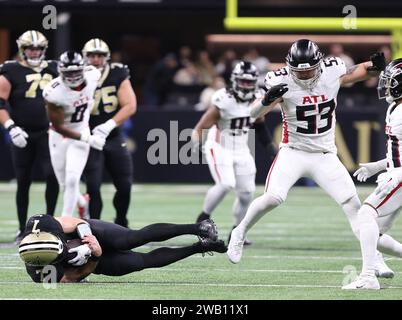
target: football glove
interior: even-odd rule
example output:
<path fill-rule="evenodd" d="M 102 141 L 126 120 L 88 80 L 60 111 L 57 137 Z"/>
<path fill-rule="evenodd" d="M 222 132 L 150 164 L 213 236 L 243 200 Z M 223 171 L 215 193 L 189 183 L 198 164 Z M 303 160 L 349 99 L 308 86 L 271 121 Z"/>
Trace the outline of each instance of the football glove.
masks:
<path fill-rule="evenodd" d="M 21 128 L 17 126 L 13 125 L 8 128 L 8 129 L 12 142 L 15 146 L 19 148 L 23 148 L 26 147 L 27 143 L 28 134 Z"/>
<path fill-rule="evenodd" d="M 109 119 L 109 120 L 95 127 L 92 131 L 93 134 L 104 138 L 106 139 L 112 130 L 116 127 L 116 123 L 113 119 Z"/>
<path fill-rule="evenodd" d="M 88 133 L 82 133 L 80 139 L 80 140 L 85 142 L 87 143 L 93 148 L 97 150 L 102 150 L 104 146 L 106 141 L 105 138 L 98 135 L 91 135 Z"/>
<path fill-rule="evenodd" d="M 365 163 L 359 163 L 360 168 L 355 171 L 353 175 L 358 181 L 363 182 L 364 182 L 369 178 L 381 171 L 386 169 L 386 164 L 387 160 L 386 159 L 375 162 Z"/>
<path fill-rule="evenodd" d="M 68 253 L 72 253 L 76 252 L 77 254 L 78 255 L 74 258 L 68 261 L 68 263 L 72 264 L 74 266 L 80 266 L 86 263 L 91 256 L 91 251 L 88 245 L 86 243 L 75 248 L 68 250 Z"/>
<path fill-rule="evenodd" d="M 370 72 L 377 72 L 377 73 L 382 71 L 385 69 L 386 65 L 385 57 L 383 52 L 377 52 L 370 56 L 370 59 L 373 65 L 372 66 L 367 68 L 367 71 Z"/>
<path fill-rule="evenodd" d="M 261 103 L 263 106 L 267 106 L 271 104 L 272 102 L 281 97 L 290 89 L 287 88 L 287 84 L 282 84 L 284 83 L 273 86 L 269 89 L 268 90 L 261 101 Z"/>
<path fill-rule="evenodd" d="M 377 194 L 380 198 L 384 198 L 386 196 L 399 185 L 399 184 L 401 180 L 400 173 L 401 172 L 393 170 L 395 171 L 386 172 L 379 175 L 377 179 L 378 186 L 375 190 L 375 194 Z"/>

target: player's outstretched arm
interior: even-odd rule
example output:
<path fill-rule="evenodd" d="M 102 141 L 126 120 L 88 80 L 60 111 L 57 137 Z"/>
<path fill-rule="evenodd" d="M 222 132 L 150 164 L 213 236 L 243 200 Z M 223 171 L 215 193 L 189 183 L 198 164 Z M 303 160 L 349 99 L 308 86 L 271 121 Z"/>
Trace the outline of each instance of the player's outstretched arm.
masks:
<path fill-rule="evenodd" d="M 61 224 L 64 233 L 70 233 L 74 232 L 79 224 L 83 223 L 87 223 L 85 220 L 73 217 L 63 216 L 61 217 L 55 217 L 55 219 Z"/>
<path fill-rule="evenodd" d="M 385 58 L 383 52 L 379 52 L 374 54 L 369 58 L 372 60 L 353 66 L 347 70 L 346 74 L 341 77 L 341 85 L 353 84 L 360 81 L 364 81 L 374 76 L 378 76 L 380 72 L 384 70 L 386 65 Z"/>
<path fill-rule="evenodd" d="M 282 97 L 288 90 L 287 84 L 283 83 L 270 87 L 262 98 L 256 100 L 251 107 L 250 113 L 251 117 L 255 118 L 259 118 L 270 112 L 274 107 L 278 103 L 282 101 Z"/>
<path fill-rule="evenodd" d="M 217 123 L 220 118 L 220 114 L 219 109 L 215 106 L 211 106 L 203 115 L 193 130 L 192 136 L 191 138 L 194 144 L 195 143 L 200 143 L 202 139 L 202 133 L 204 129 L 208 129 L 212 127 L 213 125 Z"/>

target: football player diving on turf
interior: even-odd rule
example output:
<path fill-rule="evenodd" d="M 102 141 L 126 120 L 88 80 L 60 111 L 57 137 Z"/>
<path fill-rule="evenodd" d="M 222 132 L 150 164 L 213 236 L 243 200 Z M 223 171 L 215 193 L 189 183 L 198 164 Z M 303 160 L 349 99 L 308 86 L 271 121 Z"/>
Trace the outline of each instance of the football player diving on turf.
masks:
<path fill-rule="evenodd" d="M 197 147 L 202 137 L 203 130 L 210 129 L 204 147 L 205 154 L 211 174 L 215 182 L 214 186 L 209 189 L 205 197 L 202 213 L 197 218 L 198 222 L 210 217 L 212 212 L 230 190 L 234 189 L 236 193 L 236 199 L 233 207 L 234 227 L 238 225 L 244 216 L 252 200 L 255 189 L 255 181 L 256 169 L 255 162 L 248 145 L 249 131 L 250 127 L 254 128 L 258 138 L 273 159 L 277 151 L 277 146 L 272 141 L 272 137 L 265 124 L 264 117 L 254 118 L 250 116 L 251 105 L 256 98 L 262 94 L 257 90 L 258 70 L 254 65 L 247 61 L 241 61 L 234 68 L 231 75 L 231 86 L 217 91 L 212 97 L 212 105 L 205 113 L 195 127 L 192 136 L 192 141 Z M 245 244 L 251 244 L 246 239 Z"/>
<path fill-rule="evenodd" d="M 139 230 L 132 230 L 119 225 L 95 219 L 85 220 L 72 217 L 62 217 L 54 218 L 48 215 L 34 215 L 28 220 L 19 249 L 19 253 L 26 266 L 26 270 L 34 282 L 43 282 L 47 272 L 55 272 L 54 279 L 58 282 L 77 282 L 83 279 L 91 273 L 112 276 L 119 276 L 149 268 L 159 268 L 193 255 L 210 251 L 224 253 L 227 249 L 223 241 L 218 239 L 217 229 L 212 220 L 205 220 L 199 223 L 191 224 L 180 224 L 158 223 L 149 225 Z M 141 253 L 130 250 L 153 241 L 163 241 L 185 234 L 199 236 L 199 241 L 189 246 L 177 248 L 162 247 L 147 253 Z M 68 250 L 68 239 L 81 239 L 83 244 Z"/>
<path fill-rule="evenodd" d="M 272 164 L 267 176 L 264 194 L 254 200 L 250 205 L 244 218 L 238 226 L 232 231 L 231 240 L 228 246 L 228 256 L 231 262 L 238 263 L 242 257 L 243 245 L 247 231 L 261 218 L 268 212 L 273 210 L 285 201 L 289 190 L 300 177 L 310 177 L 340 205 L 346 216 L 356 237 L 361 240 L 361 233 L 360 222 L 368 220 L 375 224 L 373 216 L 365 213 L 357 215 L 361 204 L 354 183 L 348 172 L 337 156 L 337 151 L 335 143 L 335 129 L 336 123 L 335 110 L 337 103 L 337 96 L 340 86 L 366 80 L 372 76 L 377 76 L 385 67 L 385 59 L 383 53 L 377 53 L 371 56 L 371 60 L 357 65 L 347 70 L 344 61 L 336 56 L 323 59 L 323 55 L 315 43 L 307 39 L 301 39 L 292 44 L 286 58 L 286 66 L 276 71 L 271 71 L 267 73 L 265 80 L 267 91 L 263 98 L 256 100 L 252 107 L 251 115 L 255 117 L 261 116 L 272 110 L 275 105 L 279 103 L 281 108 L 283 121 L 282 140 L 278 154 Z M 377 274 L 382 277 L 381 270 L 384 264 L 382 256 L 378 253 L 376 257 Z"/>

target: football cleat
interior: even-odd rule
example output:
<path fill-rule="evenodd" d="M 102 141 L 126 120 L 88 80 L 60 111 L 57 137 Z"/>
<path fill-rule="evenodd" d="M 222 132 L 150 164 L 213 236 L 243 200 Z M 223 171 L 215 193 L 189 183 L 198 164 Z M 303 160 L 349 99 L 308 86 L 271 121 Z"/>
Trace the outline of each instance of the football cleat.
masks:
<path fill-rule="evenodd" d="M 377 252 L 375 260 L 375 274 L 377 277 L 384 278 L 392 278 L 394 277 L 394 273 L 386 264 L 383 259 L 383 257 L 381 253 L 379 252 Z"/>
<path fill-rule="evenodd" d="M 243 244 L 244 246 L 248 246 L 252 245 L 253 242 L 246 238 L 245 239 Z M 231 234 L 230 232 L 227 242 L 229 243 L 231 238 Z M 235 226 L 232 228 L 232 230 L 237 227 Z"/>
<path fill-rule="evenodd" d="M 218 238 L 218 231 L 216 225 L 212 219 L 207 219 L 199 223 L 199 235 L 200 239 L 209 239 L 213 241 L 216 241 Z"/>
<path fill-rule="evenodd" d="M 237 228 L 236 228 L 232 230 L 231 237 L 228 247 L 227 255 L 228 255 L 230 261 L 235 264 L 240 262 L 242 255 L 244 243 L 245 240 L 244 235 L 241 234 Z"/>
<path fill-rule="evenodd" d="M 85 203 L 83 206 L 77 205 L 78 209 L 78 213 L 80 218 L 83 219 L 90 219 L 89 210 L 89 204 L 90 198 L 88 193 L 83 194 L 83 196 L 85 199 Z"/>
<path fill-rule="evenodd" d="M 373 275 L 363 275 L 361 274 L 356 280 L 342 287 L 342 290 L 350 290 L 365 289 L 378 290 L 380 289 L 380 285 L 377 278 Z"/>
<path fill-rule="evenodd" d="M 207 253 L 211 255 L 212 255 L 212 252 L 224 253 L 227 252 L 227 248 L 228 249 L 223 240 L 215 240 L 215 241 L 208 238 L 205 238 L 200 240 L 200 243 L 202 247 L 202 254 Z"/>

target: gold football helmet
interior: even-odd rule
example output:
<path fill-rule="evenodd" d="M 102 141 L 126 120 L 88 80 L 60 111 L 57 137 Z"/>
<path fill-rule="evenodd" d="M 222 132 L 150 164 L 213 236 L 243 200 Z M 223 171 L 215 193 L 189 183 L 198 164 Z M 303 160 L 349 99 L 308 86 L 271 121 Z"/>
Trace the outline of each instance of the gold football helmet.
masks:
<path fill-rule="evenodd" d="M 51 233 L 47 232 L 38 232 L 29 234 L 23 238 L 19 246 L 19 254 L 21 258 L 27 265 L 40 266 L 45 266 L 50 264 L 56 261 L 59 256 L 63 251 L 64 247 L 63 242 L 56 236 Z"/>
<path fill-rule="evenodd" d="M 103 62 L 104 66 L 110 58 L 110 51 L 109 47 L 106 43 L 106 42 L 98 38 L 94 38 L 87 41 L 82 50 L 82 54 L 87 63 L 87 55 L 90 53 L 96 53 L 101 54 L 105 56 L 104 63 Z"/>
<path fill-rule="evenodd" d="M 22 60 L 26 61 L 29 65 L 34 67 L 39 66 L 45 57 L 46 50 L 48 46 L 48 41 L 44 35 L 40 32 L 35 30 L 28 30 L 21 35 L 16 41 L 18 46 L 20 56 Z M 38 48 L 42 51 L 38 57 L 30 57 L 26 55 L 25 50 L 28 48 Z"/>

